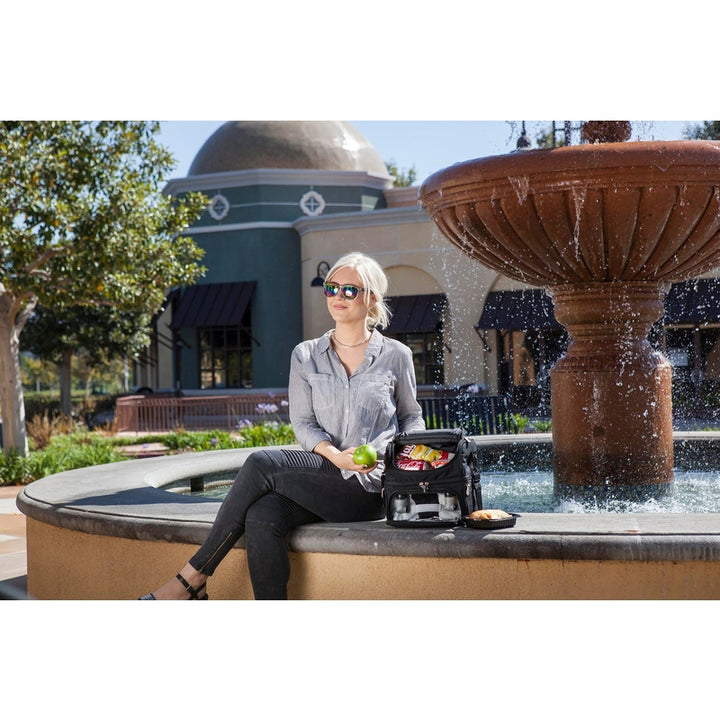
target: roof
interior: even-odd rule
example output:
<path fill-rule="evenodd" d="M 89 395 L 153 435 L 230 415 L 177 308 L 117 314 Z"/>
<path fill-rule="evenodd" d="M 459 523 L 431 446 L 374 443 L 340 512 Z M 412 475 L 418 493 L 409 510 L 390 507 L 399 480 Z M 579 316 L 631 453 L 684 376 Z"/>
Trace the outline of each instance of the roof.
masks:
<path fill-rule="evenodd" d="M 547 328 L 560 328 L 561 326 L 555 318 L 553 302 L 549 295 L 543 289 L 529 289 L 513 291 L 500 291 L 490 292 L 487 297 L 479 320 L 476 329 L 521 330 Z"/>
<path fill-rule="evenodd" d="M 665 299 L 665 311 L 662 321 L 664 325 L 690 324 L 694 325 L 713 324 L 720 323 L 720 278 L 712 278 L 710 279 L 698 279 L 677 283 L 672 285 Z"/>
<path fill-rule="evenodd" d="M 437 330 L 446 301 L 446 296 L 442 294 L 428 294 L 391 297 L 385 298 L 392 315 L 390 325 L 383 331 L 387 334 L 432 332 Z"/>
<path fill-rule="evenodd" d="M 191 164 L 189 176 L 264 168 L 305 169 L 339 171 L 359 171 L 387 177 L 388 173 L 385 164 L 375 149 L 363 135 L 348 122 L 322 121 L 245 121 L 225 123 L 204 143 Z"/>

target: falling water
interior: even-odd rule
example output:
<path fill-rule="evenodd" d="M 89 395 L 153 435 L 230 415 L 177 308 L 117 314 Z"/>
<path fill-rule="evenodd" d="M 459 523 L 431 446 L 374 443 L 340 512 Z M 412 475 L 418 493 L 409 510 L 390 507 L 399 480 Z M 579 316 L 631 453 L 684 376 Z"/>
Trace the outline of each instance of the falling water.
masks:
<path fill-rule="evenodd" d="M 471 302 L 452 300 L 485 295 L 489 289 L 483 282 L 483 274 L 478 272 L 476 266 L 472 265 L 472 272 L 465 272 L 466 263 L 459 267 L 457 251 L 438 229 L 434 227 L 430 246 L 436 270 L 436 276 L 441 283 L 449 301 L 453 303 L 446 317 L 451 317 L 456 330 L 453 334 L 452 344 L 445 348 L 446 358 L 450 359 L 454 369 L 453 373 L 461 385 L 475 384 L 484 385 L 488 370 L 487 364 L 478 370 L 483 376 L 478 378 L 471 360 L 481 355 L 480 341 L 474 331 L 471 336 L 457 330 L 461 328 L 473 328 L 479 319 L 481 308 Z M 447 333 L 444 342 L 449 342 Z"/>
<path fill-rule="evenodd" d="M 720 513 L 720 473 L 716 471 L 676 471 L 673 492 L 659 497 L 651 497 L 644 500 L 631 500 L 614 498 L 604 493 L 596 496 L 589 493 L 582 499 L 562 499 L 555 496 L 552 473 L 545 470 L 531 470 L 510 472 L 483 472 L 481 477 L 483 504 L 486 508 L 502 508 L 509 512 L 524 513 Z M 161 488 L 167 491 L 220 500 L 227 494 L 235 473 L 230 472 L 179 481 Z M 190 492 L 191 486 L 204 488 L 197 492 Z"/>
<path fill-rule="evenodd" d="M 644 513 L 720 513 L 720 473 L 716 471 L 676 471 L 672 492 L 642 500 L 632 500 L 615 498 L 605 493 L 594 494 L 590 491 L 581 499 L 559 499 L 554 492 L 552 471 L 536 470 L 535 471 L 497 472 L 484 473 L 481 478 L 484 507 L 500 507 L 510 512 L 557 513 L 627 512 Z"/>

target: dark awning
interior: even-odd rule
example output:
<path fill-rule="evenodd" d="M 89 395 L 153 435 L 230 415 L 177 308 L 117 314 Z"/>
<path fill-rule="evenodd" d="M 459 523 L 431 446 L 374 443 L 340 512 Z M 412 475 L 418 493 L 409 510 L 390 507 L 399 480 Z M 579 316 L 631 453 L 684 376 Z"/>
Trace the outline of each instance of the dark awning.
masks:
<path fill-rule="evenodd" d="M 663 325 L 692 325 L 715 324 L 720 323 L 720 279 L 714 278 L 710 279 L 697 279 L 674 284 L 670 288 L 665 300 L 665 311 L 662 321 Z"/>
<path fill-rule="evenodd" d="M 442 312 L 446 301 L 446 296 L 442 294 L 428 294 L 391 297 L 385 299 L 392 313 L 390 325 L 383 331 L 387 334 L 432 332 L 438 330 Z"/>
<path fill-rule="evenodd" d="M 185 288 L 173 313 L 171 328 L 234 326 L 240 325 L 256 286 L 255 280 L 246 282 L 237 282 L 193 285 Z"/>
<path fill-rule="evenodd" d="M 476 329 L 520 330 L 553 328 L 562 327 L 555 319 L 552 300 L 544 290 L 538 289 L 490 292 L 485 302 L 481 316 L 477 325 Z"/>

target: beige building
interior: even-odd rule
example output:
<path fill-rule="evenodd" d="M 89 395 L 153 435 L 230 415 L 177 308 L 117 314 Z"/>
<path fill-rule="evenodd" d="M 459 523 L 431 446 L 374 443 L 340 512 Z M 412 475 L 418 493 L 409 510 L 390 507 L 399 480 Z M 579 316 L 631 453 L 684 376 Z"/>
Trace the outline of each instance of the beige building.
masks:
<path fill-rule="evenodd" d="M 479 384 L 495 392 L 497 385 L 497 369 L 488 365 L 483 340 L 491 347 L 494 340 L 482 338 L 475 329 L 484 300 L 489 290 L 495 287 L 509 287 L 510 281 L 471 261 L 441 235 L 427 216 L 417 205 L 417 187 L 386 190 L 385 195 L 388 207 L 370 214 L 356 213 L 299 220 L 295 225 L 301 237 L 303 305 L 303 333 L 305 338 L 317 336 L 329 328 L 329 318 L 325 310 L 325 300 L 320 288 L 311 286 L 319 265 L 326 261 L 330 266 L 344 253 L 355 250 L 370 254 L 381 263 L 389 279 L 388 295 L 392 298 L 413 298 L 420 302 L 422 298 L 442 296 L 444 303 L 437 309 L 437 318 L 442 329 L 441 360 L 445 385 Z M 422 338 L 424 327 L 408 319 L 401 328 L 396 307 L 391 334 L 404 334 L 417 355 L 423 352 Z M 419 384 L 429 384 L 430 377 L 418 377 Z"/>

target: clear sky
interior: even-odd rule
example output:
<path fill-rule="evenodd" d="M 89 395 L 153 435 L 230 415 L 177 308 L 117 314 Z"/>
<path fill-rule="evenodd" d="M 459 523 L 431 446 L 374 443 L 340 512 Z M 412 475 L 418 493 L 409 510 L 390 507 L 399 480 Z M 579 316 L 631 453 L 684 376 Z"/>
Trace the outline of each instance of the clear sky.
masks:
<path fill-rule="evenodd" d="M 182 0 L 173 4 L 126 0 L 121 11 L 86 0 L 72 0 L 67 13 L 63 4 L 48 3 L 38 23 L 36 4 L 11 3 L 3 16 L 10 31 L 0 45 L 0 61 L 7 70 L 0 84 L 0 119 L 155 119 L 163 121 L 163 138 L 179 162 L 173 177 L 184 177 L 195 154 L 216 127 L 226 120 L 326 119 L 352 121 L 386 160 L 394 160 L 402 170 L 415 166 L 418 180 L 457 161 L 512 151 L 518 132 L 505 118 L 526 119 L 531 136 L 538 128 L 532 118 L 666 119 L 649 132 L 643 122 L 643 138 L 680 139 L 685 118 L 713 119 L 720 116 L 720 96 L 716 90 L 716 30 L 720 16 L 718 0 L 700 0 L 666 13 L 656 13 L 648 3 L 620 0 L 547 7 L 525 0 L 489 3 L 366 0 L 362 12 L 332 0 L 315 0 L 311 5 L 283 0 L 252 4 L 218 0 L 206 7 Z M 18 28 L 33 27 L 32 42 Z"/>
<path fill-rule="evenodd" d="M 464 160 L 509 152 L 514 149 L 521 127 L 521 121 L 357 121 L 349 120 L 375 147 L 383 161 L 394 161 L 400 169 L 415 168 L 418 183 L 435 171 Z M 219 121 L 166 121 L 161 123 L 162 142 L 171 150 L 178 163 L 172 177 L 184 177 L 197 153 L 208 138 L 223 123 Z M 633 138 L 667 140 L 682 139 L 683 128 L 700 121 L 638 121 L 633 124 Z M 526 121 L 526 129 L 531 138 L 550 126 L 551 121 Z M 343 119 L 333 117 L 323 119 Z"/>

